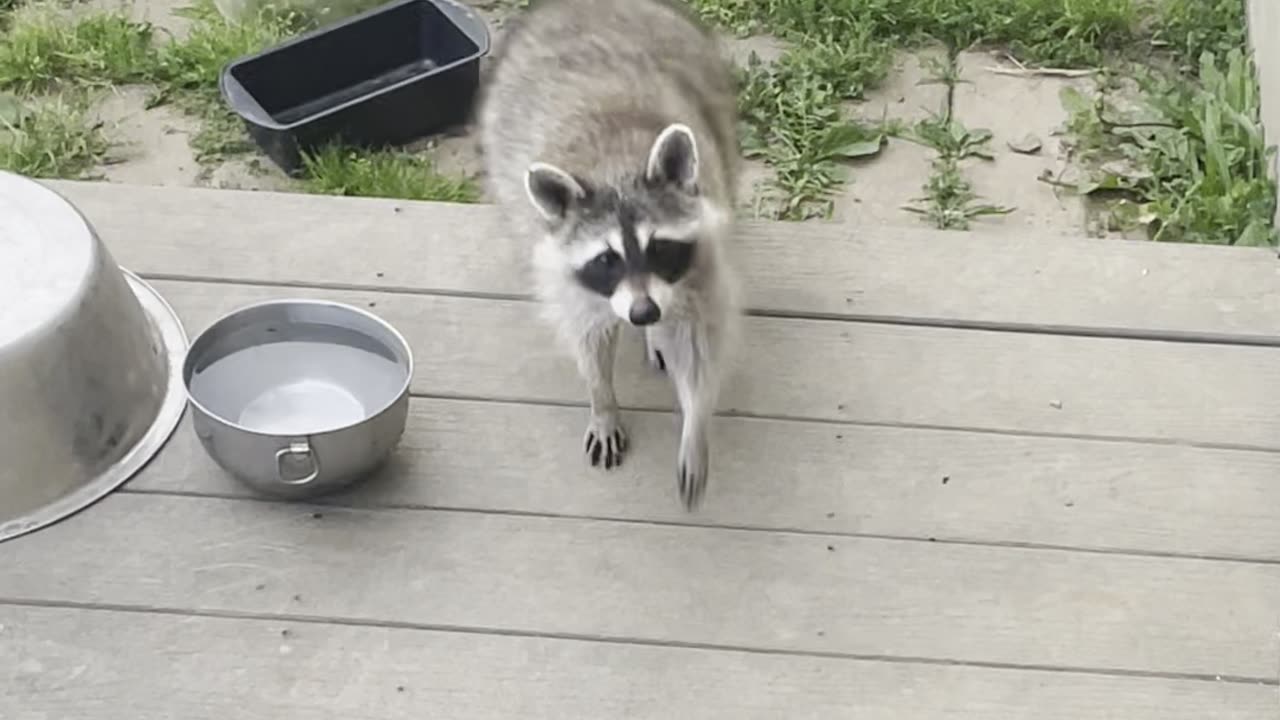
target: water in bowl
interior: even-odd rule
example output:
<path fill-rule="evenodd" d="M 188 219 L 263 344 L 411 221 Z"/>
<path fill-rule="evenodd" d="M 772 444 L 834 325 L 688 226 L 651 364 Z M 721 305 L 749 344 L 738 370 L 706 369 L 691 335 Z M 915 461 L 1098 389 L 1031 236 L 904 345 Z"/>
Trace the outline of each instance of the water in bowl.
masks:
<path fill-rule="evenodd" d="M 398 397 L 406 378 L 406 370 L 394 360 L 372 348 L 332 342 L 297 340 L 288 340 L 263 344 L 254 344 L 225 354 L 195 372 L 190 382 L 191 394 L 210 412 L 249 430 L 276 435 L 306 435 L 337 429 L 358 423 L 379 412 Z"/>

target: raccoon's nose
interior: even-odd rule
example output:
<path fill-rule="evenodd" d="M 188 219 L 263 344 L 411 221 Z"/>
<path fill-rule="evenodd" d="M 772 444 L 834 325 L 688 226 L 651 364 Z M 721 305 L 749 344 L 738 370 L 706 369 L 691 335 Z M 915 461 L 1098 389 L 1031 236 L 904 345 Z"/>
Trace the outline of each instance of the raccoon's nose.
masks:
<path fill-rule="evenodd" d="M 661 313 L 659 306 L 651 299 L 647 297 L 642 297 L 634 302 L 631 306 L 629 312 L 629 319 L 632 324 L 638 326 L 646 326 L 655 323 L 660 319 Z"/>

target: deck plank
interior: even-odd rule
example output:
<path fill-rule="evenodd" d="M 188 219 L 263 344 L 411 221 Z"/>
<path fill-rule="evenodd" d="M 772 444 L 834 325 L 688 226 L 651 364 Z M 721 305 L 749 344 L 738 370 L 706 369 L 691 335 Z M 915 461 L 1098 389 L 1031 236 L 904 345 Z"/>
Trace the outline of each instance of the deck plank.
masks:
<path fill-rule="evenodd" d="M 1010 326 L 1058 331 L 1221 337 L 1268 343 L 1280 342 L 1280 262 L 1267 250 L 1053 238 L 992 238 L 904 226 L 852 230 L 826 224 L 746 223 L 741 233 L 741 261 L 751 306 L 765 312 L 886 319 L 943 324 Z M 120 263 L 143 274 L 321 285 L 362 286 L 462 293 L 528 294 L 525 267 L 529 240 L 504 236 L 494 207 L 240 191 L 126 186 L 52 180 L 48 184 L 71 199 L 91 221 Z"/>
<path fill-rule="evenodd" d="M 1057 668 L 1084 668 L 1273 681 L 1278 659 L 1274 609 L 1280 606 L 1280 566 L 832 537 L 459 512 L 325 508 L 320 514 L 296 504 L 120 493 L 49 531 L 7 542 L 0 564 L 4 600 L 89 603 L 407 623 L 417 625 L 880 657 L 921 658 Z"/>
<path fill-rule="evenodd" d="M 0 606 L 6 656 L 17 660 L 0 666 L 0 717 L 25 720 L 390 720 L 430 717 L 469 720 L 624 718 L 630 720 L 775 719 L 802 720 L 900 720 L 908 706 L 912 720 L 1071 720 L 1106 717 L 1130 720 L 1256 720 L 1274 712 L 1275 689 L 1256 685 L 888 663 L 561 640 L 287 622 Z"/>
<path fill-rule="evenodd" d="M 622 467 L 607 474 L 589 467 L 577 451 L 585 409 L 414 398 L 405 436 L 389 464 L 367 481 L 331 502 L 368 507 L 427 507 L 578 516 L 986 543 L 1026 544 L 1103 550 L 1280 561 L 1280 454 L 1047 438 L 729 418 L 713 425 L 713 479 L 704 505 L 692 515 L 678 503 L 671 468 L 678 440 L 670 414 L 646 412 L 627 413 L 635 450 Z M 133 490 L 252 497 L 252 492 L 225 474 L 204 452 L 187 419 L 161 454 L 128 487 Z"/>
<path fill-rule="evenodd" d="M 721 408 L 763 416 L 970 428 L 1004 431 L 1133 438 L 1271 448 L 1280 447 L 1280 351 L 1270 348 L 1174 343 L 772 318 L 749 318 L 742 369 L 727 389 Z M 586 392 L 572 365 L 549 339 L 532 302 L 347 291 L 162 281 L 154 284 L 177 310 L 192 334 L 240 305 L 279 297 L 322 297 L 371 308 L 404 332 L 416 355 L 415 392 L 425 394 L 581 403 Z M 630 407 L 668 409 L 673 404 L 667 382 L 646 368 L 637 339 L 630 334 L 619 349 L 618 390 L 620 401 Z"/>

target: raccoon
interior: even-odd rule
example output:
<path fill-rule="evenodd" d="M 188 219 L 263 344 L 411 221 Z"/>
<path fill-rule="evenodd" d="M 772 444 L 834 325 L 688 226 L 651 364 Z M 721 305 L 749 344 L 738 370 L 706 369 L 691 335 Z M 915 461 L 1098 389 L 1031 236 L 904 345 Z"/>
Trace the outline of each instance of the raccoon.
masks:
<path fill-rule="evenodd" d="M 682 412 L 676 475 L 681 500 L 690 511 L 702 500 L 709 473 L 708 428 L 739 332 L 739 282 L 730 255 L 739 160 L 734 76 L 717 40 L 683 5 L 671 0 L 540 0 L 508 29 L 487 76 L 480 104 L 479 121 L 488 192 L 518 236 L 530 239 L 535 292 L 545 316 L 575 360 L 589 392 L 590 416 L 583 445 L 589 463 L 609 469 L 621 465 L 629 446 L 612 382 L 615 350 L 620 330 L 628 326 L 643 332 L 648 363 L 671 379 Z"/>

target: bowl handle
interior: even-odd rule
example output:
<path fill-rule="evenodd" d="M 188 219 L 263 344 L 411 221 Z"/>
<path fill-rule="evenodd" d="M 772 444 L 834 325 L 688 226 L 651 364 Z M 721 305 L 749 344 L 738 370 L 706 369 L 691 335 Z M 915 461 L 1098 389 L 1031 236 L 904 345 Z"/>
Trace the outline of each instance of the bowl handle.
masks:
<path fill-rule="evenodd" d="M 290 443 L 290 445 L 276 452 L 276 467 L 278 478 L 287 485 L 300 486 L 311 483 L 320 475 L 321 467 L 318 457 L 306 439 Z M 309 464 L 311 468 L 310 472 L 300 477 L 292 477 L 286 473 L 284 465 L 287 458 L 294 458 L 299 461 Z"/>

